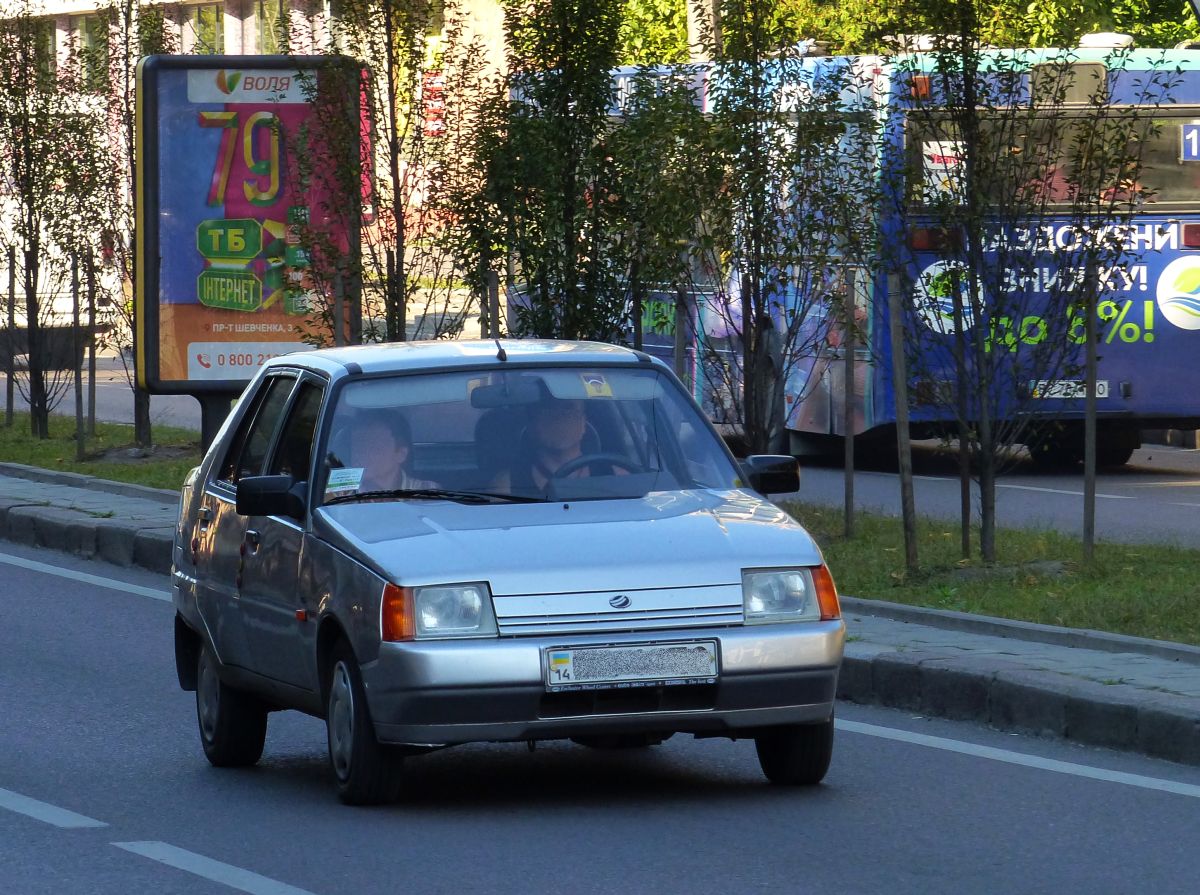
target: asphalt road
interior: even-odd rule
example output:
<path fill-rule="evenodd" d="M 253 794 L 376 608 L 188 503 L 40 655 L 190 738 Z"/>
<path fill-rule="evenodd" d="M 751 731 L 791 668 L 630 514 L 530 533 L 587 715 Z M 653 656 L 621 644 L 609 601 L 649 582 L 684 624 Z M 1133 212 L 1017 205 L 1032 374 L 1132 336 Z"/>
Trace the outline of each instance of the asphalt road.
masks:
<path fill-rule="evenodd" d="M 131 423 L 133 418 L 133 394 L 125 370 L 116 357 L 100 357 L 97 362 L 96 397 L 96 414 L 98 421 Z M 201 424 L 200 406 L 196 399 L 187 395 L 152 395 L 150 400 L 152 425 L 167 425 L 199 431 Z M 75 413 L 73 378 L 71 374 L 65 374 L 67 378 L 65 390 L 54 411 L 58 414 L 71 416 Z M 28 403 L 21 397 L 19 388 L 14 391 L 14 405 L 16 410 L 28 410 Z M 7 376 L 0 371 L 0 396 L 5 395 Z M 86 403 L 86 370 L 84 384 Z"/>
<path fill-rule="evenodd" d="M 1136 452 L 1128 466 L 1103 470 L 1097 479 L 1096 528 L 1098 540 L 1126 543 L 1171 543 L 1200 548 L 1200 527 L 1195 523 L 1200 510 L 1200 452 L 1149 444 Z M 999 525 L 1058 530 L 1078 535 L 1083 531 L 1083 470 L 1050 473 L 1039 470 L 1026 458 L 1016 457 L 997 483 L 997 517 Z M 959 519 L 960 495 L 956 461 L 930 442 L 916 447 L 914 491 L 918 514 L 951 520 Z M 899 481 L 892 464 L 866 463 L 855 478 L 856 505 L 864 509 L 900 515 Z M 839 458 L 803 458 L 799 499 L 840 507 L 843 501 L 844 479 Z M 973 489 L 973 508 L 978 519 L 978 489 Z"/>
<path fill-rule="evenodd" d="M 8 895 L 254 892 L 263 895 L 423 893 L 835 893 L 1193 893 L 1200 873 L 1196 818 L 1200 809 L 1200 770 L 880 710 L 843 705 L 834 764 L 824 785 L 810 790 L 778 790 L 762 781 L 751 742 L 672 740 L 654 750 L 605 753 L 570 745 L 480 745 L 449 750 L 413 761 L 413 790 L 406 804 L 380 809 L 351 809 L 337 803 L 325 763 L 323 725 L 307 716 L 272 715 L 265 758 L 255 770 L 225 771 L 209 768 L 199 748 L 191 698 L 175 686 L 171 645 L 171 609 L 160 577 L 0 544 L 0 889 Z"/>

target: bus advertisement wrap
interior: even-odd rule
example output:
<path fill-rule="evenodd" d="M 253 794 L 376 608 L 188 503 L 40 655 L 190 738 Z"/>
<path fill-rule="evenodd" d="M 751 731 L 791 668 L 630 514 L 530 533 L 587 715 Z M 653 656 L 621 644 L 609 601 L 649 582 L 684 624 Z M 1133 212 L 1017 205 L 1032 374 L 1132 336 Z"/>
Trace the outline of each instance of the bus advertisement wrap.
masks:
<path fill-rule="evenodd" d="M 136 297 L 138 379 L 151 392 L 200 394 L 239 391 L 266 359 L 328 340 L 328 328 L 310 313 L 314 284 L 304 238 L 306 228 L 320 229 L 337 251 L 349 255 L 356 240 L 351 223 L 329 219 L 330 197 L 320 183 L 302 185 L 298 176 L 301 134 L 310 152 L 320 137 L 315 97 L 326 95 L 320 80 L 335 69 L 328 61 L 278 57 L 155 57 L 144 59 L 138 70 L 139 272 Z"/>

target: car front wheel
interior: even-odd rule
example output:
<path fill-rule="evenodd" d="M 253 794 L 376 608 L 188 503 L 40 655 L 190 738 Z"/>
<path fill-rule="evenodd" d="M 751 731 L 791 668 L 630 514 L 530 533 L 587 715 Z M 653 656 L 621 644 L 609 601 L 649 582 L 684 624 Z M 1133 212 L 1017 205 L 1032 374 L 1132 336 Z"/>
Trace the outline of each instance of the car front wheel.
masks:
<path fill-rule="evenodd" d="M 196 707 L 200 736 L 205 754 L 212 765 L 219 767 L 238 767 L 254 765 L 260 758 L 264 747 L 268 713 L 262 703 L 249 694 L 226 685 L 219 678 L 216 658 L 207 646 L 200 650 L 197 665 Z"/>
<path fill-rule="evenodd" d="M 395 800 L 399 795 L 402 782 L 403 756 L 392 753 L 377 741 L 369 714 L 359 667 L 349 646 L 344 641 L 335 648 L 331 663 L 326 712 L 329 757 L 341 801 L 353 805 L 384 804 Z"/>
<path fill-rule="evenodd" d="M 819 783 L 825 776 L 831 760 L 834 734 L 834 722 L 832 716 L 827 722 L 787 725 L 763 729 L 756 734 L 756 747 L 762 771 L 771 783 L 782 785 L 811 785 Z"/>

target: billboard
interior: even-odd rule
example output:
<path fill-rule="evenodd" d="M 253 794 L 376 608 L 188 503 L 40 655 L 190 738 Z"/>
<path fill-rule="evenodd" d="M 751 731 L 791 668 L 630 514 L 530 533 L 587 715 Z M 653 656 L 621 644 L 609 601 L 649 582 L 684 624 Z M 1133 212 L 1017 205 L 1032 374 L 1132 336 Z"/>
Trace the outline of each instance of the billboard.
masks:
<path fill-rule="evenodd" d="M 153 393 L 218 394 L 240 391 L 267 358 L 306 348 L 331 333 L 314 299 L 333 282 L 327 271 L 356 256 L 359 218 L 329 211 L 354 205 L 333 197 L 328 181 L 300 175 L 307 166 L 301 154 L 335 165 L 341 162 L 333 153 L 348 155 L 347 164 L 358 161 L 360 127 L 349 127 L 325 140 L 321 133 L 329 121 L 356 122 L 359 108 L 357 63 L 332 57 L 150 56 L 139 63 L 137 85 L 137 278 L 135 300 L 135 339 L 139 385 Z M 321 230 L 329 256 L 323 259 L 323 275 L 315 278 L 307 234 Z M 342 104 L 346 113 L 324 114 L 330 102 Z M 353 297 L 341 303 L 348 316 L 358 310 Z"/>

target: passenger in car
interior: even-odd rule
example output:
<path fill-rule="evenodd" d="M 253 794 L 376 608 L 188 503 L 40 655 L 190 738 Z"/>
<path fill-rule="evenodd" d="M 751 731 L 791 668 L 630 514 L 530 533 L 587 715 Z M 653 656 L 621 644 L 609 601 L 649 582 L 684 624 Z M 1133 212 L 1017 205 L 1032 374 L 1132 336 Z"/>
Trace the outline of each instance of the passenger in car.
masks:
<path fill-rule="evenodd" d="M 410 422 L 400 410 L 385 408 L 362 413 L 355 418 L 349 440 L 349 466 L 364 469 L 358 492 L 380 490 L 437 488 L 436 482 L 417 478 L 408 471 L 413 441 Z"/>
<path fill-rule="evenodd" d="M 584 401 L 579 399 L 558 399 L 546 397 L 531 408 L 529 424 L 522 437 L 522 445 L 510 469 L 503 471 L 492 483 L 493 488 L 500 491 L 524 494 L 544 491 L 556 472 L 571 461 L 601 451 L 597 434 L 588 422 Z M 600 475 L 627 475 L 628 471 L 598 458 L 595 462 L 581 466 L 561 477 L 578 478 Z"/>

